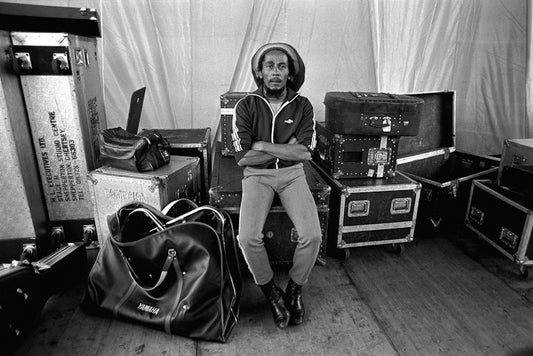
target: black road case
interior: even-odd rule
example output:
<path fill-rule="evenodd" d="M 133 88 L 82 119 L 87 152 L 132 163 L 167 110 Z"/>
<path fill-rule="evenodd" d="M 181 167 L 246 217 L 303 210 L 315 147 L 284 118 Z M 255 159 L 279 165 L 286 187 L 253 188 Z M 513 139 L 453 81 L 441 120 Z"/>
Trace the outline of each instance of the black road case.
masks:
<path fill-rule="evenodd" d="M 385 178 L 394 176 L 396 168 L 399 137 L 391 136 L 367 136 L 343 135 L 334 133 L 326 128 L 324 122 L 317 122 L 315 127 L 316 131 L 317 142 L 315 150 L 313 154 L 313 160 L 335 179 L 368 178 Z"/>
<path fill-rule="evenodd" d="M 462 226 L 472 179 L 495 178 L 499 163 L 498 158 L 457 151 L 455 147 L 455 91 L 443 91 L 412 94 L 407 95 L 423 98 L 424 102 L 419 135 L 411 137 L 401 137 L 398 150 L 397 171 L 401 172 L 422 184 L 420 204 L 419 227 L 438 227 L 442 222 L 446 222 L 442 227 L 450 227 L 458 224 Z"/>
<path fill-rule="evenodd" d="M 379 136 L 387 135 L 396 136 L 417 136 L 420 123 L 420 115 L 424 102 L 421 98 L 388 93 L 358 92 L 328 92 L 325 96 L 324 103 L 326 108 L 325 117 L 326 128 L 337 134 Z"/>
<path fill-rule="evenodd" d="M 200 157 L 201 179 L 201 199 L 203 203 L 208 203 L 208 193 L 211 176 L 211 128 L 194 128 L 192 129 L 162 129 L 158 130 L 165 139 L 167 139 L 170 145 L 169 153 L 172 155 L 195 157 Z"/>
<path fill-rule="evenodd" d="M 533 263 L 528 256 L 533 256 L 533 247 L 531 243 L 533 235 L 533 199 L 530 199 L 488 180 L 474 180 L 471 189 L 465 220 L 466 226 L 510 259 L 519 265 L 522 276 L 527 277 Z"/>
<path fill-rule="evenodd" d="M 396 252 L 403 252 L 403 243 L 413 241 L 421 184 L 399 173 L 390 179 L 365 179 L 337 180 L 331 177 L 319 167 L 315 167 L 332 188 L 330 200 L 330 210 L 328 228 L 327 254 L 345 260 L 349 255 L 349 248 L 376 245 L 390 244 Z"/>

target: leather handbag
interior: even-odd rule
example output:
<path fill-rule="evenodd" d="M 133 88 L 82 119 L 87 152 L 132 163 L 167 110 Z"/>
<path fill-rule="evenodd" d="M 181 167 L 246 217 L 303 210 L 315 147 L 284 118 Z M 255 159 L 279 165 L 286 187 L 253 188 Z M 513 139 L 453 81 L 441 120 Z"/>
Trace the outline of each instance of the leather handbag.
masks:
<path fill-rule="evenodd" d="M 238 252 L 232 224 L 229 215 L 210 206 L 195 207 L 192 202 L 189 211 L 175 218 L 166 215 L 146 203 L 134 202 L 123 206 L 114 214 L 108 217 L 110 235 L 104 243 L 89 274 L 87 288 L 82 307 L 88 312 L 131 321 L 178 335 L 203 340 L 226 342 L 239 317 L 239 306 L 242 284 Z"/>
<path fill-rule="evenodd" d="M 170 145 L 157 130 L 143 130 L 143 132 L 138 134 L 133 134 L 120 127 L 116 128 L 106 129 L 101 131 L 99 136 L 100 156 L 102 163 L 112 167 L 132 171 L 136 171 L 140 172 L 153 171 L 162 166 L 170 163 L 170 155 L 168 152 Z"/>

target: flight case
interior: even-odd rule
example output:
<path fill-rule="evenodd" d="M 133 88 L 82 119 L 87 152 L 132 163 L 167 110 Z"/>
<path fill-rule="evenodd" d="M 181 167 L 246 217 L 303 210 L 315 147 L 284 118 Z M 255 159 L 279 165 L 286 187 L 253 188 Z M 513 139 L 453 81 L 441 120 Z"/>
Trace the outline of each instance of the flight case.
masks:
<path fill-rule="evenodd" d="M 349 255 L 349 248 L 376 245 L 390 244 L 394 251 L 401 253 L 403 249 L 403 243 L 413 241 L 421 184 L 400 173 L 388 179 L 348 179 L 339 180 L 332 178 L 329 174 L 313 163 L 322 176 L 332 188 L 330 200 L 330 210 L 328 226 L 327 255 L 345 260 Z"/>
<path fill-rule="evenodd" d="M 533 261 L 528 258 L 533 255 L 533 247 L 531 243 L 533 236 L 533 199 L 527 197 L 504 187 L 499 186 L 490 180 L 474 180 L 471 188 L 465 220 L 466 226 L 476 233 L 479 237 L 488 242 L 507 257 L 519 265 L 521 276 L 528 277 Z"/>
<path fill-rule="evenodd" d="M 423 99 L 411 96 L 386 93 L 362 92 L 326 92 L 324 103 L 326 108 L 325 123 L 327 129 L 337 134 L 379 136 L 385 135 L 398 136 L 417 136 L 420 123 L 420 114 L 424 103 Z"/>
<path fill-rule="evenodd" d="M 327 129 L 324 122 L 317 122 L 315 127 L 316 131 L 317 144 L 313 154 L 313 160 L 331 176 L 336 179 L 365 178 L 385 178 L 394 176 L 396 168 L 399 137 L 395 136 L 372 136 L 344 135 L 335 133 Z"/>
<path fill-rule="evenodd" d="M 168 140 L 170 147 L 168 150 L 171 155 L 198 157 L 200 158 L 201 172 L 201 199 L 203 203 L 208 203 L 208 193 L 211 176 L 211 128 L 193 128 L 191 129 L 161 129 L 157 130 L 164 138 Z"/>
<path fill-rule="evenodd" d="M 442 222 L 446 223 L 440 227 L 452 227 L 458 224 L 462 227 L 472 179 L 495 178 L 499 163 L 498 158 L 457 151 L 455 145 L 455 91 L 441 91 L 412 94 L 407 95 L 423 98 L 424 102 L 421 119 L 420 130 L 418 136 L 404 136 L 400 138 L 398 153 L 397 170 L 422 184 L 418 226 L 431 228 L 440 226 Z"/>
<path fill-rule="evenodd" d="M 123 205 L 132 201 L 137 201 L 149 204 L 158 209 L 163 209 L 169 202 L 181 198 L 188 198 L 198 203 L 200 202 L 200 166 L 198 157 L 191 157 L 171 156 L 170 162 L 154 171 L 144 172 L 133 172 L 106 166 L 101 167 L 89 173 L 90 191 L 93 202 L 98 241 L 101 245 L 107 237 L 108 233 L 107 216 L 114 213 Z"/>

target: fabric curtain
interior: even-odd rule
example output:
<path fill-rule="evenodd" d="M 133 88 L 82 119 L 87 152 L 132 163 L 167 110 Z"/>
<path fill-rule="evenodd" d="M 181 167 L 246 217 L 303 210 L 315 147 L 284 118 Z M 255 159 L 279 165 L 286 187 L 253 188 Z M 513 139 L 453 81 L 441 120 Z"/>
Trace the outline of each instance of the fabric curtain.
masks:
<path fill-rule="evenodd" d="M 103 29 L 99 44 L 108 127 L 125 126 L 131 93 L 144 85 L 147 89 L 140 128 L 188 128 L 211 127 L 214 134 L 219 121 L 219 96 L 227 91 L 249 91 L 255 89 L 250 66 L 251 57 L 258 47 L 267 42 L 288 42 L 298 50 L 306 64 L 306 80 L 300 91 L 312 101 L 317 121 L 324 120 L 324 96 L 327 91 L 377 91 L 401 93 L 454 90 L 456 94 L 456 145 L 459 150 L 483 154 L 500 154 L 504 138 L 533 137 L 533 116 L 531 68 L 531 10 L 528 0 L 327 0 L 112 0 L 24 0 L 15 2 L 97 8 Z"/>

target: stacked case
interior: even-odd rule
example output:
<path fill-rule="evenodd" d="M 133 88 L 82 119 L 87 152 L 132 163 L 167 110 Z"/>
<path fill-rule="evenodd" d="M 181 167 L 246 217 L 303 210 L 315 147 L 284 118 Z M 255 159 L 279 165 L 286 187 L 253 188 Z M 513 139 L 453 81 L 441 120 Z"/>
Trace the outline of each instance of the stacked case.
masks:
<path fill-rule="evenodd" d="M 324 123 L 316 123 L 317 145 L 312 161 L 332 188 L 327 249 L 329 255 L 344 259 L 349 256 L 348 248 L 372 245 L 389 244 L 398 252 L 403 251 L 403 243 L 412 241 L 414 232 L 420 189 L 420 184 L 402 174 L 397 174 L 396 169 L 400 135 L 416 135 L 420 124 L 420 114 L 424 101 L 419 98 L 402 95 L 375 93 L 329 92 L 325 97 L 326 114 Z"/>
<path fill-rule="evenodd" d="M 161 129 L 157 131 L 169 142 L 170 146 L 168 150 L 171 155 L 197 157 L 200 159 L 201 177 L 200 187 L 201 203 L 208 203 L 208 193 L 211 176 L 211 128 L 195 128 L 193 129 Z"/>
<path fill-rule="evenodd" d="M 508 139 L 504 142 L 497 180 L 474 180 L 471 188 L 465 220 L 466 226 L 510 259 L 519 265 L 522 277 L 528 277 L 533 263 L 529 258 L 533 253 L 533 247 L 530 243 L 533 237 L 533 139 Z"/>

